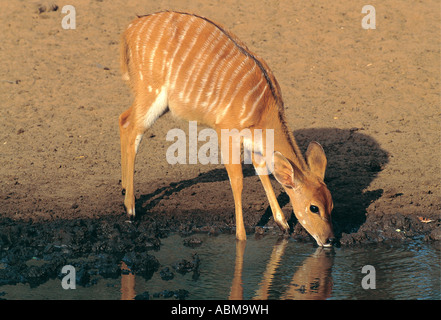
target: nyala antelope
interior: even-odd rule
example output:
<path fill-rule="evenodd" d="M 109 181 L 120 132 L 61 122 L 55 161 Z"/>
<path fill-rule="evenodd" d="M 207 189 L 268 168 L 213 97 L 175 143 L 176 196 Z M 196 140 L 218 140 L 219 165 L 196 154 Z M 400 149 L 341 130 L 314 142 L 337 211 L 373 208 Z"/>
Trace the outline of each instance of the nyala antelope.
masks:
<path fill-rule="evenodd" d="M 331 195 L 324 182 L 327 160 L 321 145 L 311 141 L 306 153 L 306 161 L 285 122 L 284 107 L 280 87 L 273 74 L 265 62 L 249 50 L 245 44 L 222 26 L 206 18 L 189 13 L 165 11 L 139 17 L 130 23 L 122 35 L 121 48 L 121 65 L 123 79 L 127 80 L 135 96 L 132 106 L 119 116 L 121 146 L 122 187 L 125 192 L 124 203 L 129 217 L 135 217 L 134 174 L 135 157 L 143 135 L 161 115 L 170 110 L 175 117 L 204 124 L 216 130 L 219 138 L 221 129 L 273 130 L 274 135 L 273 174 L 289 195 L 294 212 L 299 222 L 315 239 L 319 246 L 331 246 L 333 235 L 331 216 L 333 205 Z M 268 173 L 263 175 L 261 170 L 269 165 L 261 158 L 266 155 L 266 143 L 260 143 L 260 148 L 253 148 L 257 141 L 242 141 L 243 146 L 253 151 L 252 163 L 258 171 L 276 223 L 284 231 L 288 231 L 289 227 L 273 190 Z M 243 172 L 241 163 L 225 162 L 235 203 L 236 235 L 237 240 L 246 240 L 242 209 Z M 228 150 L 220 150 L 231 155 L 231 143 Z"/>

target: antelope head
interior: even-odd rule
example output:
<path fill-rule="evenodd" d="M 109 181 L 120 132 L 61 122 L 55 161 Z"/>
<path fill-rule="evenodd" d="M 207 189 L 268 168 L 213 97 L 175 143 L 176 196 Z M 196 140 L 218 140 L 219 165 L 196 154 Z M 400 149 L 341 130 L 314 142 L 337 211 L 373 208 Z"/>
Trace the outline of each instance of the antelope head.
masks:
<path fill-rule="evenodd" d="M 308 170 L 302 170 L 287 159 L 279 152 L 274 152 L 274 175 L 276 179 L 284 188 L 290 198 L 294 213 L 301 224 L 312 236 L 316 241 L 319 246 L 330 247 L 334 239 L 331 217 L 331 212 L 333 208 L 333 203 L 331 194 L 324 182 L 324 179 L 327 161 L 323 148 L 316 142 L 311 142 L 306 153 L 306 161 L 308 166 Z"/>

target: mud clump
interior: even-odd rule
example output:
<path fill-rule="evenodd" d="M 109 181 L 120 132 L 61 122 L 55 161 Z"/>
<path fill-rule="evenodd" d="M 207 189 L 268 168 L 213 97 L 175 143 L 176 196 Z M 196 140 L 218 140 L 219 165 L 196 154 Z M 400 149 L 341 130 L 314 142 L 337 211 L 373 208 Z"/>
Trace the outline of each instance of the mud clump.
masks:
<path fill-rule="evenodd" d="M 177 289 L 179 290 L 164 290 L 160 292 L 154 293 L 151 296 L 148 291 L 142 293 L 135 296 L 134 300 L 150 300 L 151 298 L 160 299 L 160 298 L 165 299 L 174 298 L 178 300 L 184 300 L 189 296 L 189 292 L 187 290 L 181 289 Z"/>
<path fill-rule="evenodd" d="M 30 221 L 15 221 L 11 219 L 3 219 L 0 224 L 0 285 L 11 285 L 22 283 L 35 287 L 51 279 L 61 278 L 66 276 L 60 272 L 64 265 L 73 265 L 76 271 L 76 283 L 81 286 L 89 286 L 95 284 L 99 277 L 114 278 L 121 276 L 121 265 L 123 261 L 132 273 L 138 274 L 148 279 L 157 271 L 160 264 L 156 258 L 146 252 L 158 250 L 161 243 L 159 237 L 164 236 L 163 229 L 158 231 L 156 224 L 139 223 L 127 223 L 123 217 L 113 217 L 106 219 L 86 219 L 61 221 L 60 220 L 43 223 L 34 223 Z"/>
<path fill-rule="evenodd" d="M 174 274 L 171 271 L 169 267 L 165 267 L 160 271 L 160 275 L 161 279 L 166 281 L 171 280 L 174 278 Z"/>
<path fill-rule="evenodd" d="M 432 230 L 430 234 L 428 235 L 428 239 L 430 240 L 437 241 L 441 241 L 441 228 L 436 229 Z"/>
<path fill-rule="evenodd" d="M 403 215 L 397 212 L 396 214 L 368 215 L 365 223 L 355 232 L 349 234 L 347 233 L 342 233 L 340 240 L 340 245 L 349 245 L 371 243 L 379 243 L 394 240 L 412 240 L 413 238 L 423 236 L 426 241 L 436 240 L 436 234 L 440 234 L 441 224 L 441 220 L 439 217 L 435 217 L 430 223 L 424 223 L 415 216 Z"/>
<path fill-rule="evenodd" d="M 59 10 L 59 6 L 55 3 L 46 1 L 44 2 L 35 4 L 35 13 L 36 13 L 40 15 L 46 13 L 55 12 Z"/>
<path fill-rule="evenodd" d="M 203 243 L 201 239 L 197 237 L 192 237 L 185 239 L 183 242 L 184 246 L 185 246 L 193 248 L 198 247 Z"/>
<path fill-rule="evenodd" d="M 144 276 L 147 280 L 151 278 L 154 272 L 157 271 L 160 265 L 158 261 L 155 257 L 144 252 L 139 253 L 135 252 L 129 252 L 125 254 L 122 260 L 127 265 L 129 269 L 132 273 L 137 274 Z"/>
<path fill-rule="evenodd" d="M 184 300 L 189 296 L 189 292 L 187 290 L 181 289 L 177 289 L 179 290 L 164 290 L 160 292 L 152 294 L 153 298 L 166 298 L 164 299 L 172 298 L 172 297 L 178 300 Z"/>
<path fill-rule="evenodd" d="M 192 272 L 192 278 L 194 280 L 198 280 L 200 273 L 199 269 L 200 263 L 199 255 L 196 253 L 192 255 L 192 260 L 190 261 L 183 259 L 177 262 L 172 266 L 176 271 L 177 272 L 184 275 L 184 274 Z"/>
<path fill-rule="evenodd" d="M 145 291 L 147 292 L 144 292 L 135 296 L 134 299 L 135 300 L 150 300 L 150 296 L 149 292 Z"/>

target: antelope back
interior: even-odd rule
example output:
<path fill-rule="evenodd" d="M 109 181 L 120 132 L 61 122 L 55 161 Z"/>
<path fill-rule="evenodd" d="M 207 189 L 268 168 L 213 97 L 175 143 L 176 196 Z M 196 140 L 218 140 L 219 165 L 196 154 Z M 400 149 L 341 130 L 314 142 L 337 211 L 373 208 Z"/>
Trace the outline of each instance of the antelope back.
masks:
<path fill-rule="evenodd" d="M 264 111 L 273 106 L 277 107 L 282 105 L 279 85 L 265 62 L 252 53 L 239 39 L 227 31 L 221 26 L 205 18 L 188 13 L 168 12 L 161 12 L 140 17 L 132 22 L 123 34 L 121 53 L 121 65 L 124 77 L 128 79 L 136 95 L 156 96 L 162 92 L 167 97 L 169 109 L 177 116 L 184 119 L 198 121 L 213 127 L 217 126 L 239 129 L 255 125 L 264 115 Z"/>

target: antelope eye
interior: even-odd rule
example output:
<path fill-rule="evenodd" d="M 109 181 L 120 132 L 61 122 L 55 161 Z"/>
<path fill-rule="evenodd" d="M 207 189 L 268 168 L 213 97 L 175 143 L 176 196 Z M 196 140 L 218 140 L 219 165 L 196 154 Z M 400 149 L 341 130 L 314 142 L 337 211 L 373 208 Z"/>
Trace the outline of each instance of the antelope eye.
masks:
<path fill-rule="evenodd" d="M 319 213 L 319 208 L 316 206 L 312 205 L 311 204 L 310 209 L 311 212 L 316 214 Z"/>

